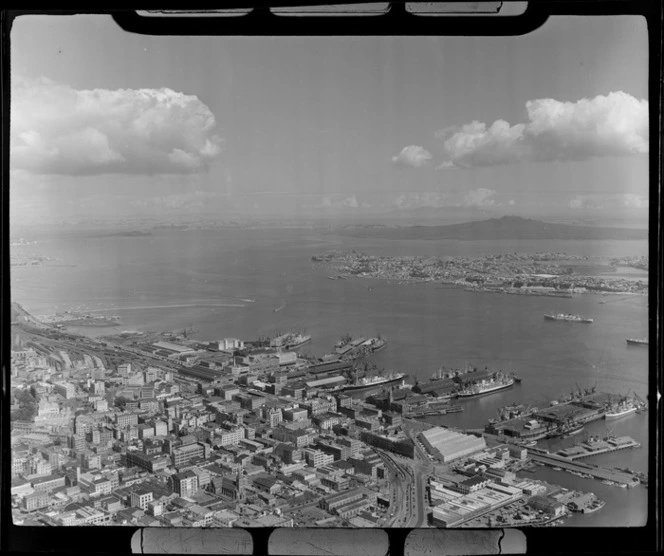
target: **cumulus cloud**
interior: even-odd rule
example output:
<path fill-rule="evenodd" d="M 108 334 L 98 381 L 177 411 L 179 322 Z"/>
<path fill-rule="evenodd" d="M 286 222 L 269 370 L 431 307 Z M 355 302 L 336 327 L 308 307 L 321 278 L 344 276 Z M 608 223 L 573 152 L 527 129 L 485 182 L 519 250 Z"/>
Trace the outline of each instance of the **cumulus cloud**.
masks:
<path fill-rule="evenodd" d="M 167 89 L 107 89 L 79 90 L 46 79 L 28 80 L 14 75 L 12 83 L 12 97 L 10 159 L 12 169 L 24 169 L 36 174 L 79 175 L 93 175 L 114 173 L 133 174 L 186 174 L 204 170 L 220 152 L 222 141 L 214 132 L 215 118 L 209 108 L 195 96 Z"/>
<path fill-rule="evenodd" d="M 403 148 L 397 156 L 391 157 L 394 164 L 414 167 L 418 168 L 427 164 L 432 158 L 431 153 L 421 146 L 411 145 Z"/>
<path fill-rule="evenodd" d="M 468 192 L 464 197 L 464 206 L 473 206 L 482 207 L 491 206 L 496 204 L 494 197 L 496 194 L 495 190 L 484 188 L 478 188 Z"/>
<path fill-rule="evenodd" d="M 449 160 L 438 167 L 444 169 L 453 166 L 464 168 L 509 164 L 524 161 L 586 160 L 594 157 L 643 155 L 648 153 L 648 100 L 639 100 L 628 94 L 620 91 L 574 102 L 562 102 L 552 99 L 540 99 L 526 102 L 528 122 L 512 125 L 501 119 L 488 126 L 477 120 L 459 127 L 446 128 L 436 133 L 436 137 L 444 141 L 444 152 Z"/>

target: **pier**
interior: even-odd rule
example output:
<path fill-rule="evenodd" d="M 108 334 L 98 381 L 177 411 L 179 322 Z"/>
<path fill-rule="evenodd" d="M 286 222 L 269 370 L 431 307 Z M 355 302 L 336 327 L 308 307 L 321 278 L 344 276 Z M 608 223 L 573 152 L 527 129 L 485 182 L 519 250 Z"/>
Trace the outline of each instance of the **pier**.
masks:
<path fill-rule="evenodd" d="M 529 456 L 533 461 L 538 462 L 550 467 L 558 467 L 563 470 L 570 472 L 574 471 L 578 473 L 589 475 L 596 479 L 604 481 L 611 481 L 615 483 L 628 485 L 626 487 L 633 487 L 638 485 L 640 481 L 631 474 L 620 471 L 603 468 L 581 462 L 570 461 L 569 459 L 555 454 L 531 453 L 529 452 Z"/>
<path fill-rule="evenodd" d="M 571 448 L 561 450 L 555 453 L 569 460 L 575 460 L 630 448 L 637 448 L 642 445 L 630 437 L 618 437 L 603 440 L 587 441 L 575 446 Z"/>

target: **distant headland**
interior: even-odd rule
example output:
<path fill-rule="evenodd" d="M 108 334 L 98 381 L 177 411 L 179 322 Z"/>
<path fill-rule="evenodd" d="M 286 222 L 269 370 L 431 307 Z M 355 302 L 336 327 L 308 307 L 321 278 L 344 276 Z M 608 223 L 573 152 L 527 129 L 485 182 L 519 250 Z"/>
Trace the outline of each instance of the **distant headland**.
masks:
<path fill-rule="evenodd" d="M 489 240 L 493 239 L 506 240 L 510 239 L 531 240 L 643 240 L 648 238 L 648 229 L 639 229 L 581 226 L 546 222 L 514 216 L 505 216 L 500 218 L 438 226 L 408 226 L 398 227 L 353 225 L 345 227 L 340 233 L 355 237 L 379 238 L 401 240 L 433 240 L 438 239 L 461 240 Z"/>

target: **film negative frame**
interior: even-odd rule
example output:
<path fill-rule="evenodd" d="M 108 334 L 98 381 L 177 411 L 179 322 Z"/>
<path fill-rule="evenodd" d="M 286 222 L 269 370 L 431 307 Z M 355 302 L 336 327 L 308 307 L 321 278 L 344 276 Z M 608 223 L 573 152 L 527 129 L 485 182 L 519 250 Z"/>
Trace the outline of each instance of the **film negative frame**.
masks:
<path fill-rule="evenodd" d="M 661 281 L 662 256 L 661 193 L 662 7 L 658 0 L 572 0 L 564 1 L 530 0 L 523 15 L 508 17 L 475 15 L 433 18 L 417 16 L 407 12 L 402 3 L 392 3 L 387 13 L 371 17 L 360 17 L 347 14 L 336 16 L 279 17 L 269 11 L 270 6 L 326 4 L 320 1 L 247 2 L 236 0 L 225 5 L 224 9 L 251 7 L 253 11 L 244 17 L 218 17 L 172 16 L 165 18 L 146 18 L 133 9 L 94 10 L 49 8 L 2 11 L 3 120 L 8 123 L 11 108 L 8 83 L 10 68 L 10 30 L 15 19 L 26 14 L 110 14 L 119 27 L 127 32 L 154 35 L 339 36 L 362 35 L 382 36 L 455 35 L 474 35 L 489 36 L 526 34 L 544 24 L 549 17 L 560 15 L 641 15 L 647 20 L 649 52 L 650 152 L 649 324 L 650 338 L 656 340 L 649 353 L 649 402 L 656 409 L 649 412 L 649 459 L 648 524 L 640 528 L 576 528 L 572 529 L 524 528 L 528 552 L 593 553 L 633 552 L 655 553 L 663 549 L 661 521 L 662 496 L 661 439 L 662 418 L 659 405 L 659 394 L 662 388 L 661 366 L 662 356 L 660 324 L 662 320 Z M 11 457 L 9 440 L 9 347 L 10 299 L 8 243 L 9 181 L 9 126 L 4 124 L 3 129 L 2 256 L 2 337 L 3 385 L 0 441 L 2 445 L 2 505 L 0 509 L 0 550 L 7 553 L 40 552 L 97 554 L 127 552 L 141 539 L 138 527 L 67 527 L 61 528 L 16 526 L 12 524 L 10 502 L 11 481 L 8 466 Z M 252 540 L 251 554 L 269 554 L 269 538 L 275 529 L 246 529 Z M 410 529 L 394 528 L 384 530 L 389 538 L 389 555 L 402 555 Z M 487 530 L 456 529 L 469 540 Z M 345 4 L 360 3 L 351 0 Z"/>

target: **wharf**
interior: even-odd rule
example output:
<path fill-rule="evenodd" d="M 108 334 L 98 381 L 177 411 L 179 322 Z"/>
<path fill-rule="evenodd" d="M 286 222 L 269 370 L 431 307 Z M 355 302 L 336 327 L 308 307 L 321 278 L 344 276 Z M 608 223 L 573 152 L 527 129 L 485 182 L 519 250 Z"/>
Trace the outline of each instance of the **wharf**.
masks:
<path fill-rule="evenodd" d="M 449 406 L 449 407 L 437 409 L 431 409 L 411 412 L 408 416 L 411 418 L 415 418 L 445 415 L 449 413 L 455 413 L 464 411 L 462 406 Z"/>
<path fill-rule="evenodd" d="M 556 454 L 571 460 L 575 460 L 630 448 L 637 448 L 642 445 L 630 437 L 622 436 L 623 437 L 611 438 L 605 440 L 587 441 L 568 449 L 560 450 Z"/>
<path fill-rule="evenodd" d="M 529 456 L 533 461 L 541 463 L 550 467 L 558 467 L 569 472 L 573 471 L 584 474 L 590 475 L 594 478 L 600 480 L 604 480 L 633 487 L 639 484 L 639 480 L 632 475 L 624 472 L 608 469 L 580 462 L 571 461 L 567 458 L 554 454 L 532 453 L 529 450 Z"/>

